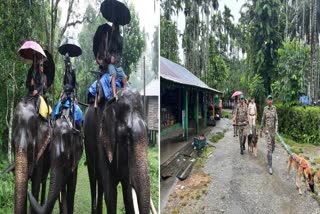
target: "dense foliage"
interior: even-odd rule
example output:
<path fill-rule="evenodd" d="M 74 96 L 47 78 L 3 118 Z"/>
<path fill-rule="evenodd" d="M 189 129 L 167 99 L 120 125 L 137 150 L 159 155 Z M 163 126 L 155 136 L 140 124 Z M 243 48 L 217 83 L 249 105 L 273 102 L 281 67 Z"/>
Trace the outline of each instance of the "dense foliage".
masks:
<path fill-rule="evenodd" d="M 279 131 L 291 137 L 295 141 L 299 143 L 308 143 L 318 145 L 320 145 L 320 134 L 319 129 L 320 113 L 320 109 L 316 107 L 307 107 L 297 106 L 288 108 L 287 106 L 281 105 L 277 105 L 277 111 L 279 118 Z"/>

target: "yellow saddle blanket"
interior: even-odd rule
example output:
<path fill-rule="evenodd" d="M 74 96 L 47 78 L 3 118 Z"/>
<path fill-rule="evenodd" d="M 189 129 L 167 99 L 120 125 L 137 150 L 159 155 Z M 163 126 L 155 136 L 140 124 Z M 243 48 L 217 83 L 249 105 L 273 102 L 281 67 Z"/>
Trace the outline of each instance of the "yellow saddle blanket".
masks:
<path fill-rule="evenodd" d="M 43 118 L 47 118 L 47 116 L 52 114 L 52 108 L 48 105 L 47 104 L 42 96 L 39 97 L 40 100 L 39 113 Z"/>

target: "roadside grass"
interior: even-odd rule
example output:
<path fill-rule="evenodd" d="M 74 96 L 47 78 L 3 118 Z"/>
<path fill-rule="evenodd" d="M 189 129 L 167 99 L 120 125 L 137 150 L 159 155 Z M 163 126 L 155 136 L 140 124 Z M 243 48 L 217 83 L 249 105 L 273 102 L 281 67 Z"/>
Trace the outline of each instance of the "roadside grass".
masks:
<path fill-rule="evenodd" d="M 315 145 L 307 144 L 300 144 L 296 142 L 287 136 L 283 134 L 280 134 L 284 141 L 290 148 L 290 150 L 294 153 L 298 154 L 299 155 L 303 153 L 303 148 L 309 147 L 313 147 Z M 276 141 L 282 145 L 280 146 L 283 146 L 280 141 L 280 140 L 276 135 Z"/>
<path fill-rule="evenodd" d="M 232 119 L 232 114 L 230 112 L 222 110 L 222 116 L 223 118 Z"/>
<path fill-rule="evenodd" d="M 213 135 L 210 139 L 211 142 L 216 143 L 221 139 L 224 137 L 224 132 L 218 132 L 217 134 Z"/>

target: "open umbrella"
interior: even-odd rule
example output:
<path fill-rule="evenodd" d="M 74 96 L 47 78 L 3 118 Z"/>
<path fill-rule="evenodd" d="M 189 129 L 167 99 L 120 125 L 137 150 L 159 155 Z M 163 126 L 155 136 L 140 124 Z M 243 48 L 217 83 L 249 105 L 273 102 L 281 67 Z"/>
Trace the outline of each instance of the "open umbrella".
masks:
<path fill-rule="evenodd" d="M 49 88 L 52 84 L 54 80 L 55 74 L 55 63 L 54 63 L 52 55 L 48 52 L 50 51 L 45 50 L 45 53 L 47 57 L 47 58 L 46 62 L 45 60 L 43 65 L 44 67 L 44 73 L 46 74 L 47 80 L 47 87 Z"/>
<path fill-rule="evenodd" d="M 32 41 L 27 41 L 18 49 L 17 54 L 22 58 L 28 63 L 33 63 L 33 59 L 34 55 L 37 59 L 40 59 L 42 57 L 46 58 L 46 55 L 44 51 L 40 45 L 36 42 Z"/>
<path fill-rule="evenodd" d="M 47 58 L 43 63 L 44 73 L 46 74 L 47 82 L 47 87 L 49 88 L 52 84 L 54 80 L 55 74 L 55 63 L 54 63 L 52 55 L 46 50 L 44 50 L 45 54 L 46 54 Z M 34 72 L 34 65 L 33 63 L 28 72 L 27 81 L 31 81 L 33 70 Z"/>
<path fill-rule="evenodd" d="M 64 38 L 58 50 L 60 54 L 65 55 L 67 52 L 69 56 L 70 57 L 76 57 L 81 55 L 82 54 L 82 50 L 79 43 L 74 39 L 71 37 L 67 37 L 65 38 Z"/>
<path fill-rule="evenodd" d="M 109 24 L 106 23 L 99 26 L 96 31 L 93 40 L 93 52 L 95 57 L 96 57 L 98 52 L 99 52 L 99 48 L 103 48 L 104 51 L 105 49 L 105 40 L 107 33 L 108 35 L 108 43 L 109 43 L 111 38 L 112 28 Z"/>
<path fill-rule="evenodd" d="M 239 96 L 240 95 L 244 93 L 240 91 L 237 91 L 233 93 L 231 97 Z"/>
<path fill-rule="evenodd" d="M 127 6 L 121 2 L 120 2 L 116 0 L 105 0 L 101 5 L 100 10 L 104 18 L 113 23 L 115 23 L 119 25 L 125 25 L 129 23 L 131 19 L 130 11 L 129 10 Z"/>

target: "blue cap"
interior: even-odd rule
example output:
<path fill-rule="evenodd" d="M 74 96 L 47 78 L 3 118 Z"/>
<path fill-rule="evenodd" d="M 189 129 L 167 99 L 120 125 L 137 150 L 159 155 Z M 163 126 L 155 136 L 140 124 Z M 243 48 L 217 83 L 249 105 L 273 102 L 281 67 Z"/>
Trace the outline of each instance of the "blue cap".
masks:
<path fill-rule="evenodd" d="M 267 98 L 267 99 L 271 99 L 272 101 L 272 95 L 268 95 Z"/>
<path fill-rule="evenodd" d="M 244 99 L 245 97 L 242 93 L 240 96 L 240 99 Z"/>

